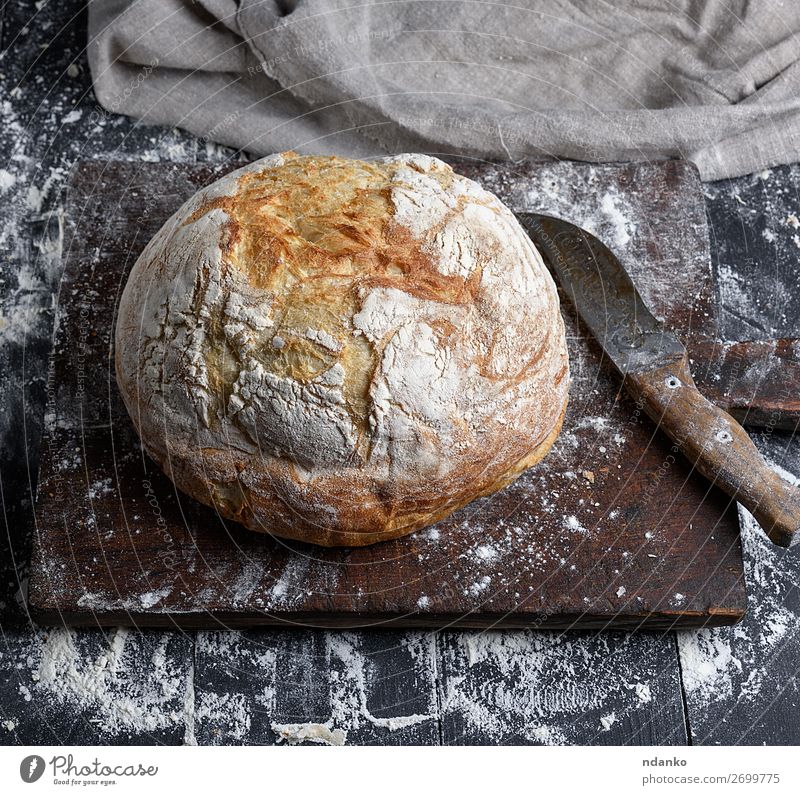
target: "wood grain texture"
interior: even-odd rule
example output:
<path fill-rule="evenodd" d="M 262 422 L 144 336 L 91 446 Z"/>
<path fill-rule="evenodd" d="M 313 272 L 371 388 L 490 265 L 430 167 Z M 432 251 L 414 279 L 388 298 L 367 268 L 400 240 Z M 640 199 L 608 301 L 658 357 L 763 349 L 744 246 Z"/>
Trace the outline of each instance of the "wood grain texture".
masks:
<path fill-rule="evenodd" d="M 315 733 L 322 744 L 439 744 L 439 723 L 435 683 L 435 635 L 389 632 L 375 633 L 255 630 L 197 634 L 195 728 L 196 743 L 214 745 L 296 743 Z"/>
<path fill-rule="evenodd" d="M 800 339 L 792 338 L 727 342 L 712 340 L 697 341 L 693 347 L 691 365 L 692 373 L 699 389 L 709 400 L 729 413 L 745 426 L 792 431 L 796 431 L 800 422 Z"/>
<path fill-rule="evenodd" d="M 669 450 L 601 361 L 596 347 L 566 314 L 574 383 L 564 431 L 545 462 L 496 495 L 475 502 L 429 531 L 361 550 L 324 550 L 265 538 L 224 522 L 213 512 L 180 494 L 143 454 L 118 395 L 111 365 L 115 300 L 138 253 L 165 218 L 200 185 L 214 178 L 208 167 L 89 162 L 75 169 L 67 211 L 69 256 L 61 291 L 53 368 L 55 393 L 48 409 L 48 432 L 39 490 L 37 550 L 29 600 L 40 619 L 85 623 L 207 627 L 271 624 L 325 626 L 669 627 L 736 622 L 744 606 L 737 524 L 726 497 L 692 474 L 688 465 L 668 461 Z M 596 206 L 603 185 L 633 221 L 617 247 L 653 308 L 686 338 L 714 332 L 710 277 L 698 185 L 694 172 L 681 162 L 612 168 L 564 164 L 463 167 L 516 208 L 548 203 L 544 209 L 603 218 Z M 662 284 L 677 278 L 691 287 L 690 300 Z M 556 202 L 548 194 L 552 183 L 563 187 Z M 672 495 L 667 507 L 660 498 L 661 492 Z M 679 231 L 659 237 L 658 229 Z"/>
<path fill-rule="evenodd" d="M 522 744 L 553 745 L 578 743 L 590 745 L 615 745 L 684 744 L 686 740 L 678 673 L 668 635 L 607 633 L 464 632 L 441 634 L 440 688 L 444 744 Z"/>

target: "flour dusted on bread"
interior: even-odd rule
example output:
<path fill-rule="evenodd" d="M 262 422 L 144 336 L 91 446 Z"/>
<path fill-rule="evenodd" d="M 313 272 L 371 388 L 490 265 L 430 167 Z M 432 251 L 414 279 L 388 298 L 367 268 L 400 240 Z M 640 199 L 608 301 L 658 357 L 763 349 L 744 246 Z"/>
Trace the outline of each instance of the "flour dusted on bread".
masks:
<path fill-rule="evenodd" d="M 136 262 L 122 297 L 116 334 L 116 367 L 122 395 L 146 448 L 180 489 L 254 530 L 326 545 L 361 545 L 403 535 L 440 519 L 476 497 L 503 487 L 544 456 L 559 432 L 567 398 L 569 369 L 556 289 L 538 253 L 510 211 L 497 198 L 434 157 L 402 155 L 369 162 L 329 157 L 302 157 L 289 153 L 260 160 L 219 180 L 190 199 L 159 231 Z"/>

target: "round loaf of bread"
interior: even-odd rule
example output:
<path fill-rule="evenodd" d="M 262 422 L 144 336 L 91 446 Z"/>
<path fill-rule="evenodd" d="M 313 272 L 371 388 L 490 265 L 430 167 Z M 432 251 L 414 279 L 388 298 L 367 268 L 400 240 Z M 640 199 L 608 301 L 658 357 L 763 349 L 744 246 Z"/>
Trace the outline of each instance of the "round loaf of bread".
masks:
<path fill-rule="evenodd" d="M 559 433 L 567 401 L 569 366 L 556 288 L 537 251 L 510 211 L 495 196 L 431 156 L 403 155 L 370 161 L 286 154 L 265 158 L 224 177 L 196 194 L 167 221 L 136 261 L 121 299 L 116 330 L 116 371 L 122 396 L 147 451 L 181 490 L 253 530 L 324 545 L 363 545 L 400 536 L 435 522 L 475 498 L 502 488 L 545 455 Z"/>

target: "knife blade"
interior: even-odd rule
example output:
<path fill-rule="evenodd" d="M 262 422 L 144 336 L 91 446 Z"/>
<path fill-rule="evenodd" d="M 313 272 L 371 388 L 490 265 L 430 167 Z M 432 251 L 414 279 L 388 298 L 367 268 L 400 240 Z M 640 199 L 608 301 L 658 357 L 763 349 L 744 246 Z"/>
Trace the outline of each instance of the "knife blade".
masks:
<path fill-rule="evenodd" d="M 767 464 L 741 425 L 735 419 L 700 394 L 691 375 L 686 349 L 679 339 L 652 315 L 618 258 L 595 235 L 561 219 L 534 213 L 521 212 L 516 214 L 580 317 L 624 379 L 625 388 L 664 433 L 672 439 L 674 451 L 683 453 L 698 471 L 750 511 L 773 542 L 787 547 L 796 541 L 800 527 L 800 491 L 779 476 Z"/>

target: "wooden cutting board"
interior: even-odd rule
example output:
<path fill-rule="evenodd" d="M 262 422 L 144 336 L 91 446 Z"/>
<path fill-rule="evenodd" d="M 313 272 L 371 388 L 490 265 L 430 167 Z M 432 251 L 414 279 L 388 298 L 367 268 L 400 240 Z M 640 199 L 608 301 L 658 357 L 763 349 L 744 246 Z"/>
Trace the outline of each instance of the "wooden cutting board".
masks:
<path fill-rule="evenodd" d="M 412 626 L 646 628 L 735 623 L 744 613 L 746 601 L 736 507 L 672 453 L 668 441 L 624 394 L 596 344 L 582 334 L 567 303 L 562 305 L 567 324 L 573 381 L 564 431 L 546 460 L 502 492 L 477 501 L 436 526 L 406 538 L 366 548 L 327 550 L 250 533 L 179 493 L 142 451 L 118 394 L 113 371 L 112 333 L 117 302 L 129 271 L 147 240 L 184 199 L 222 173 L 205 165 L 102 162 L 79 163 L 72 175 L 65 220 L 65 272 L 59 297 L 38 497 L 30 606 L 40 623 L 206 627 L 265 624 L 332 626 Z M 551 212 L 598 233 L 622 259 L 652 309 L 691 344 L 716 336 L 716 316 L 704 205 L 699 180 L 690 164 L 674 161 L 642 165 L 522 164 L 459 163 L 457 167 L 517 209 Z"/>

